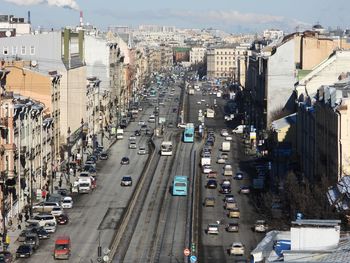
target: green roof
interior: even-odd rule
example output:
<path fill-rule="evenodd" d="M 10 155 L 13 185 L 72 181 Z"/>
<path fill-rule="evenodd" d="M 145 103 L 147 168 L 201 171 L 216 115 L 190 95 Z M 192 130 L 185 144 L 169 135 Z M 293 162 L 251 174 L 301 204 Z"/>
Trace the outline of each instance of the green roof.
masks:
<path fill-rule="evenodd" d="M 298 70 L 298 80 L 301 80 L 303 78 L 313 70 Z"/>
<path fill-rule="evenodd" d="M 173 50 L 176 52 L 186 52 L 191 50 L 191 48 L 185 47 L 175 47 Z"/>

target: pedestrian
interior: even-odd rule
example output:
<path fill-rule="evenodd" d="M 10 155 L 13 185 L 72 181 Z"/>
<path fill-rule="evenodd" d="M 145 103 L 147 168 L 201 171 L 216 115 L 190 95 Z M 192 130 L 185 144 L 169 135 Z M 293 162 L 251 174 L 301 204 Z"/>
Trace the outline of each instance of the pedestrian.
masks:
<path fill-rule="evenodd" d="M 43 188 L 42 191 L 42 199 L 45 200 L 46 198 L 46 193 L 47 195 L 45 188 Z"/>
<path fill-rule="evenodd" d="M 21 224 L 19 222 L 18 226 L 18 230 L 21 230 Z"/>
<path fill-rule="evenodd" d="M 24 222 L 23 221 L 23 217 L 22 213 L 19 213 L 18 218 L 20 223 Z"/>
<path fill-rule="evenodd" d="M 46 197 L 46 201 L 48 201 L 50 196 L 50 194 L 51 193 L 47 192 Z"/>
<path fill-rule="evenodd" d="M 59 188 L 63 187 L 62 186 L 62 179 L 60 177 L 59 184 Z"/>
<path fill-rule="evenodd" d="M 25 214 L 25 221 L 27 222 L 29 220 L 29 216 L 27 211 Z"/>

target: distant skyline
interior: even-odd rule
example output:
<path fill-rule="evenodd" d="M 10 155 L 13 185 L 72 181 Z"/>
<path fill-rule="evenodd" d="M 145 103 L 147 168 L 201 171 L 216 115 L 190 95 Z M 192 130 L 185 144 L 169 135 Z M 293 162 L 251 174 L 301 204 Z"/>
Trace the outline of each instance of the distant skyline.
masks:
<path fill-rule="evenodd" d="M 180 0 L 175 1 L 153 0 L 146 1 L 140 0 L 119 1 L 115 0 L 1 0 L 0 13 L 5 14 L 12 14 L 18 17 L 27 17 L 27 11 L 31 11 L 31 19 L 33 27 L 56 28 L 67 26 L 76 26 L 79 22 L 79 10 L 84 12 L 84 23 L 89 23 L 101 29 L 105 29 L 111 25 L 120 25 L 136 27 L 141 24 L 152 24 L 170 26 L 175 26 L 179 28 L 210 28 L 220 29 L 230 33 L 253 33 L 272 28 L 279 29 L 289 32 L 295 31 L 296 27 L 306 29 L 319 22 L 324 28 L 333 27 L 350 28 L 350 21 L 348 17 L 348 0 L 264 0 L 220 0 L 216 1 L 202 0 L 192 0 L 188 1 Z"/>

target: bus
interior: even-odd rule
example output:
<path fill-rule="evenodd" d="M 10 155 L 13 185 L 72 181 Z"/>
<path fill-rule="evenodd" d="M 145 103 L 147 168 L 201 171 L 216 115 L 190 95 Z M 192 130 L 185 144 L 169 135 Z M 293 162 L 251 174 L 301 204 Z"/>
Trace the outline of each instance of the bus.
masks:
<path fill-rule="evenodd" d="M 152 89 L 150 92 L 150 96 L 153 97 L 157 96 L 156 95 L 156 90 Z"/>
<path fill-rule="evenodd" d="M 194 124 L 192 123 L 187 123 L 185 129 L 183 133 L 183 141 L 186 142 L 192 142 L 193 144 L 194 140 Z"/>
<path fill-rule="evenodd" d="M 188 187 L 188 177 L 186 176 L 178 176 L 178 175 L 174 177 L 172 191 L 172 195 L 175 196 L 185 196 L 187 195 Z"/>
<path fill-rule="evenodd" d="M 173 147 L 172 146 L 172 142 L 170 141 L 163 141 L 161 145 L 161 155 L 164 156 L 170 156 L 172 155 L 172 151 Z"/>

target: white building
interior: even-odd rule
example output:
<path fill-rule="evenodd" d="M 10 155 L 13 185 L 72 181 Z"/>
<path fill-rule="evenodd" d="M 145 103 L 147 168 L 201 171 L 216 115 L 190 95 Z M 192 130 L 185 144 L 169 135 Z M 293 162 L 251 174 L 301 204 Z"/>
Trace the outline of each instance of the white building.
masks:
<path fill-rule="evenodd" d="M 31 26 L 30 21 L 26 22 L 24 18 L 17 18 L 12 15 L 0 15 L 0 37 L 12 37 L 18 35 L 30 34 L 31 32 Z M 30 13 L 28 13 L 28 16 L 30 16 Z M 28 20 L 30 20 L 30 17 L 28 17 Z"/>
<path fill-rule="evenodd" d="M 206 48 L 202 47 L 193 47 L 190 52 L 190 63 L 193 64 L 199 63 L 204 61 L 204 60 L 206 53 Z"/>

